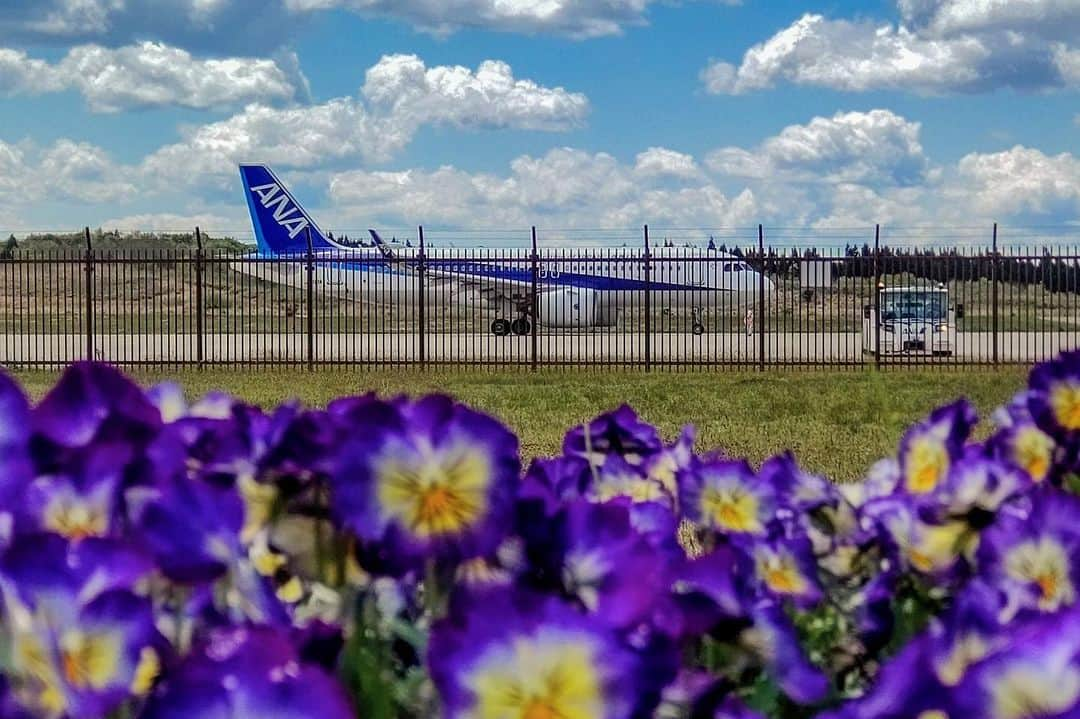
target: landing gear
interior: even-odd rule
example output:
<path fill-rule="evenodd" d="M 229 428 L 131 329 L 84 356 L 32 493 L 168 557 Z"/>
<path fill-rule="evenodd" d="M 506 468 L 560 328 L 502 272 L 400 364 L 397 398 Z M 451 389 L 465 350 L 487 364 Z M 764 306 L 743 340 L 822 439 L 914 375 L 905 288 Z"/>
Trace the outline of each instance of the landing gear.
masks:
<path fill-rule="evenodd" d="M 704 324 L 701 321 L 699 308 L 692 308 L 692 331 L 695 336 L 699 336 L 704 334 L 705 330 Z"/>
<path fill-rule="evenodd" d="M 525 316 L 511 322 L 511 329 L 514 335 L 522 336 L 531 334 L 532 328 L 530 320 Z"/>
<path fill-rule="evenodd" d="M 507 336 L 511 334 L 512 328 L 512 323 L 508 320 L 504 318 L 495 318 L 491 324 L 491 331 L 494 336 Z"/>

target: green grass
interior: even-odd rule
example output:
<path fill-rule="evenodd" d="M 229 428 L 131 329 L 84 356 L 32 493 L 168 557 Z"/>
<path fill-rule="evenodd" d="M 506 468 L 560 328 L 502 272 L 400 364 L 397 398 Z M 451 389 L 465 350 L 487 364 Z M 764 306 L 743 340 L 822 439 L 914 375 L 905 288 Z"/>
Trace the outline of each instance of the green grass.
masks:
<path fill-rule="evenodd" d="M 905 428 L 936 406 L 964 395 L 974 402 L 984 417 L 1023 386 L 1026 372 L 1018 370 L 947 372 L 937 371 L 782 373 L 671 373 L 552 371 L 369 371 L 321 369 L 313 374 L 300 370 L 220 370 L 134 373 L 139 382 L 150 384 L 166 379 L 179 380 L 193 398 L 213 389 L 224 389 L 258 405 L 269 406 L 294 397 L 318 407 L 335 397 L 374 390 L 381 394 L 447 392 L 502 419 L 521 436 L 525 457 L 556 453 L 567 428 L 627 401 L 671 439 L 687 422 L 698 426 L 699 449 L 714 448 L 757 462 L 783 449 L 792 449 L 805 467 L 840 481 L 857 480 L 876 459 L 892 454 Z M 40 397 L 56 379 L 54 372 L 16 372 L 31 396 Z"/>

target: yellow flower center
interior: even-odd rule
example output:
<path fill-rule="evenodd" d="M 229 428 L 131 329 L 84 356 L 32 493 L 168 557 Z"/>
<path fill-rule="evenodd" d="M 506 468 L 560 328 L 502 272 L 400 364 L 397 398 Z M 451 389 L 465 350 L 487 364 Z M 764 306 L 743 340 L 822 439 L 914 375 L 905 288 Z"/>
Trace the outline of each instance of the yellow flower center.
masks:
<path fill-rule="evenodd" d="M 795 594 L 803 591 L 805 583 L 800 575 L 793 567 L 787 566 L 779 566 L 768 569 L 765 574 L 765 583 L 772 591 L 782 594 Z"/>
<path fill-rule="evenodd" d="M 977 535 L 967 535 L 967 526 L 962 522 L 951 522 L 940 526 L 922 526 L 911 540 L 907 553 L 910 562 L 915 569 L 927 573 L 945 568 L 952 564 L 962 552 L 971 549 L 971 542 L 977 541 Z"/>
<path fill-rule="evenodd" d="M 244 474 L 239 479 L 237 485 L 245 504 L 245 512 L 244 525 L 241 532 L 241 542 L 250 543 L 254 537 L 270 520 L 278 492 L 274 485 L 259 483 L 251 474 Z"/>
<path fill-rule="evenodd" d="M 522 715 L 522 719 L 562 719 L 561 715 L 553 708 L 545 702 L 539 701 L 535 701 L 530 704 Z"/>
<path fill-rule="evenodd" d="M 1054 611 L 1062 606 L 1072 604 L 1075 600 L 1075 590 L 1070 578 L 1068 559 L 1064 547 L 1045 536 L 1039 540 L 1025 542 L 1012 549 L 1006 557 L 1005 566 L 1007 573 L 1016 581 L 1033 583 L 1039 591 L 1038 607 L 1044 611 Z"/>
<path fill-rule="evenodd" d="M 67 538 L 75 541 L 87 538 L 104 536 L 108 532 L 109 524 L 107 513 L 102 509 L 93 507 L 78 499 L 68 496 L 60 496 L 49 503 L 45 510 L 43 523 L 46 529 Z"/>
<path fill-rule="evenodd" d="M 592 647 L 577 638 L 553 635 L 518 638 L 511 647 L 494 651 L 482 660 L 468 682 L 478 702 L 470 716 L 478 719 L 592 719 L 603 715 L 604 704 L 600 680 Z"/>
<path fill-rule="evenodd" d="M 1080 383 L 1073 381 L 1067 381 L 1058 384 L 1051 389 L 1050 396 L 1050 402 L 1052 410 L 1059 424 L 1067 430 L 1080 431 Z"/>
<path fill-rule="evenodd" d="M 1046 666 L 1019 663 L 1008 667 L 989 685 L 991 702 L 989 716 L 993 719 L 1026 719 L 1039 716 L 1056 716 L 1073 706 L 1080 697 L 1080 671 L 1070 664 L 1048 670 Z"/>
<path fill-rule="evenodd" d="M 121 653 L 120 642 L 115 635 L 107 633 L 85 633 L 78 631 L 73 631 L 64 635 L 61 640 L 61 669 L 64 677 L 72 687 L 102 689 L 115 679 L 120 667 Z"/>
<path fill-rule="evenodd" d="M 966 634 L 957 638 L 953 643 L 948 654 L 939 661 L 935 667 L 939 680 L 947 686 L 952 687 L 960 683 L 969 667 L 983 659 L 989 652 L 991 648 L 978 634 Z"/>
<path fill-rule="evenodd" d="M 1059 591 L 1059 577 L 1052 573 L 1048 573 L 1036 577 L 1035 581 L 1039 588 L 1044 599 L 1056 597 Z"/>
<path fill-rule="evenodd" d="M 634 503 L 640 503 L 658 501 L 664 498 L 663 486 L 658 480 L 632 475 L 626 476 L 614 475 L 602 477 L 593 487 L 590 494 L 591 499 L 602 503 L 618 498 L 628 498 Z"/>
<path fill-rule="evenodd" d="M 950 464 L 948 453 L 943 443 L 939 439 L 932 437 L 920 437 L 912 442 L 908 452 L 906 484 L 908 491 L 914 494 L 925 494 L 933 491 L 945 476 Z"/>
<path fill-rule="evenodd" d="M 1015 440 L 1013 449 L 1016 462 L 1027 471 L 1030 476 L 1037 482 L 1043 481 L 1047 475 L 1052 462 L 1054 443 L 1050 437 L 1036 427 L 1027 427 L 1018 433 Z"/>
<path fill-rule="evenodd" d="M 130 688 L 132 693 L 138 696 L 144 696 L 149 692 L 161 669 L 160 659 L 152 647 L 143 647 L 140 653 L 139 660 L 134 673 L 134 677 Z"/>
<path fill-rule="evenodd" d="M 487 508 L 487 493 L 492 474 L 489 462 L 482 453 L 472 448 L 463 447 L 458 449 L 439 452 L 429 449 L 410 455 L 406 452 L 393 452 L 376 464 L 378 481 L 378 499 L 385 512 L 403 522 L 419 537 L 426 538 L 458 533 L 482 517 Z"/>
<path fill-rule="evenodd" d="M 764 530 L 758 516 L 759 504 L 757 497 L 751 493 L 738 489 L 719 490 L 710 488 L 704 491 L 701 498 L 701 512 L 715 526 L 729 531 L 758 533 Z"/>

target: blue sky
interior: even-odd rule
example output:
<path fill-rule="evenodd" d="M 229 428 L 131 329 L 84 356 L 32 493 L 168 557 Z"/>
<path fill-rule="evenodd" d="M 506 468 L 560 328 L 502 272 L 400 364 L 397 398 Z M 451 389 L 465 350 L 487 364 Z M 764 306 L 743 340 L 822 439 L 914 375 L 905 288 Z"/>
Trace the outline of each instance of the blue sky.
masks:
<path fill-rule="evenodd" d="M 96 225 L 134 229 L 182 229 L 196 223 L 220 232 L 248 227 L 234 165 L 241 160 L 273 164 L 328 227 L 511 228 L 632 228 L 642 224 L 701 229 L 767 224 L 827 230 L 884 223 L 889 226 L 1012 224 L 1077 229 L 1080 209 L 1080 0 L 907 0 L 827 3 L 618 0 L 46 0 L 0 7 L 0 232 Z"/>

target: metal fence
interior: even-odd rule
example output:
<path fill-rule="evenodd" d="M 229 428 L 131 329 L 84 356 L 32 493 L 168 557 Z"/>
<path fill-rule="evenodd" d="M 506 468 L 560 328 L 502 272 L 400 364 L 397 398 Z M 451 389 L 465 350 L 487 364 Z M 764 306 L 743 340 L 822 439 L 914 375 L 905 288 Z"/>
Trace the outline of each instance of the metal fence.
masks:
<path fill-rule="evenodd" d="M 349 365 L 354 366 L 606 366 L 651 369 L 807 367 L 944 367 L 1030 364 L 1080 346 L 1080 248 L 998 246 L 996 234 L 987 246 L 932 250 L 890 248 L 872 239 L 861 247 L 818 249 L 771 246 L 760 227 L 756 239 L 712 249 L 649 246 L 647 230 L 639 246 L 591 250 L 538 251 L 536 244 L 519 250 L 446 250 L 421 246 L 391 258 L 338 253 L 276 258 L 203 251 L 95 251 L 88 239 L 82 251 L 16 252 L 0 260 L 0 364 L 12 367 L 53 367 L 88 358 L 129 366 Z"/>

